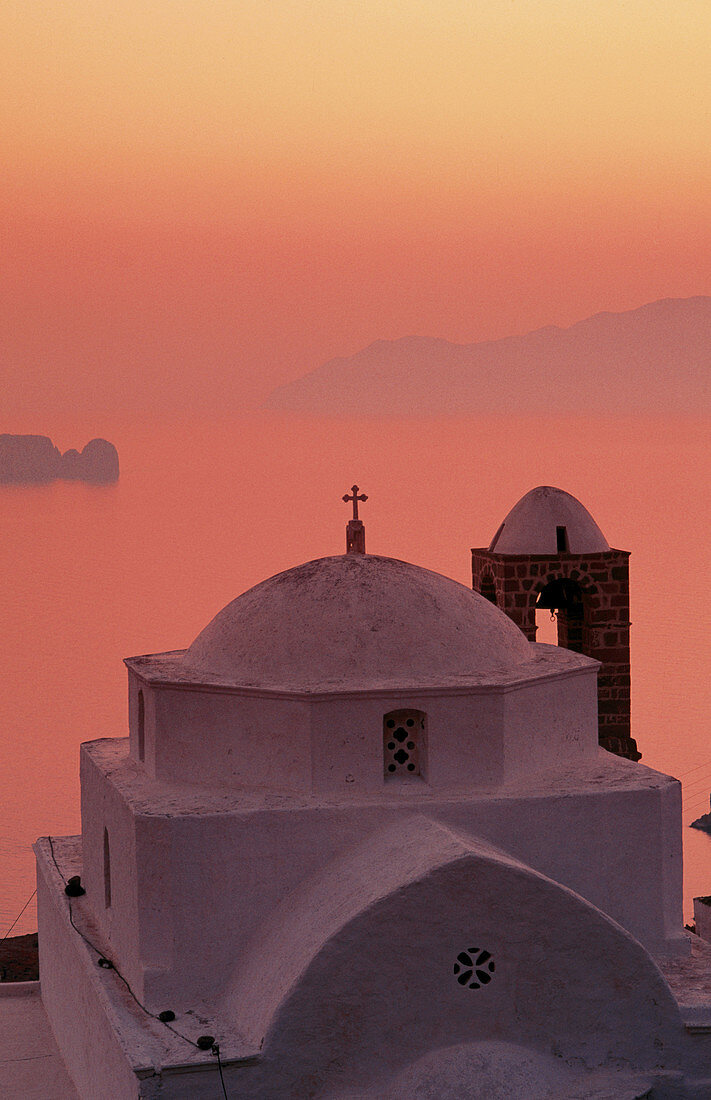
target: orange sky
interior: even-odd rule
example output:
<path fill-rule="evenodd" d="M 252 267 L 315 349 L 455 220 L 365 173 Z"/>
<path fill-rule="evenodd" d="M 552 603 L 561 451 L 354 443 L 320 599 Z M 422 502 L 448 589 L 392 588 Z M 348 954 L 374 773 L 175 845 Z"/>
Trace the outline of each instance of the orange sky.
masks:
<path fill-rule="evenodd" d="M 0 180 L 3 409 L 0 430 L 50 430 L 53 410 L 138 411 L 147 416 L 187 408 L 236 409 L 333 355 L 351 353 L 372 340 L 416 333 L 463 341 L 495 337 L 549 323 L 566 324 L 601 309 L 627 309 L 660 297 L 711 293 L 711 6 L 704 0 L 207 0 L 6 0 L 0 7 Z"/>

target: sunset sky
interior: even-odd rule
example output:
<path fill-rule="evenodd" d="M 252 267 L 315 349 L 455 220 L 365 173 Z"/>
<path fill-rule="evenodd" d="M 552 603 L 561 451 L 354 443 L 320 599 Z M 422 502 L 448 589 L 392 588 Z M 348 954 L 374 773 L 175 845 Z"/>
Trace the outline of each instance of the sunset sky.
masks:
<path fill-rule="evenodd" d="M 711 5 L 705 0 L 176 0 L 5 0 L 0 6 L 0 177 L 3 412 L 0 431 L 50 431 L 56 410 L 155 415 L 185 410 L 237 410 L 330 357 L 351 354 L 374 339 L 420 334 L 465 341 L 499 337 L 550 323 L 565 325 L 602 309 L 625 310 L 660 297 L 711 294 Z"/>

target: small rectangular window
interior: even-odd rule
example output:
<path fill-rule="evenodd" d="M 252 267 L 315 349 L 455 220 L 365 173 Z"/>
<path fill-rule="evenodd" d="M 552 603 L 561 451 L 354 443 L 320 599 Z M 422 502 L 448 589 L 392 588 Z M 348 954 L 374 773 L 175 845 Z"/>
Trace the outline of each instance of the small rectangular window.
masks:
<path fill-rule="evenodd" d="M 556 526 L 557 546 L 557 552 L 569 552 L 569 548 L 567 532 L 567 526 Z"/>
<path fill-rule="evenodd" d="M 384 774 L 386 779 L 422 776 L 425 750 L 426 724 L 426 713 L 413 709 L 404 709 L 384 714 L 383 726 Z"/>

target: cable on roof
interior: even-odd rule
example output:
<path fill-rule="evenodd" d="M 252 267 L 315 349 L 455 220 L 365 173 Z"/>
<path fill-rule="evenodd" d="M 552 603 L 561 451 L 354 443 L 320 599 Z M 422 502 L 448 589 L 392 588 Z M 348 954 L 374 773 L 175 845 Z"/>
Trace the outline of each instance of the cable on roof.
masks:
<path fill-rule="evenodd" d="M 212 1052 L 216 1055 L 217 1059 L 219 1075 L 225 1100 L 229 1100 L 226 1088 L 222 1069 L 222 1065 L 220 1055 L 219 1043 L 213 1043 Z"/>
<path fill-rule="evenodd" d="M 158 1014 L 152 1013 L 136 996 L 127 980 L 117 968 L 113 962 L 105 957 L 77 926 L 74 922 L 72 910 L 72 895 L 67 895 L 69 921 L 73 928 L 91 949 L 96 953 L 98 965 L 106 969 L 112 969 L 124 984 L 134 1001 L 145 1014 L 161 1023 L 175 1035 L 183 1040 L 196 1049 L 206 1049 L 200 1046 L 200 1041 L 194 1042 L 171 1026 L 168 1020 L 175 1017 L 171 1010 L 165 1010 Z M 229 1100 L 226 1090 L 219 1051 L 219 1045 L 213 1040 L 210 1053 L 216 1054 L 219 1074 L 225 1100 Z M 48 836 L 52 860 L 61 879 L 66 885 L 68 880 L 64 876 L 59 866 L 55 855 L 52 837 Z"/>

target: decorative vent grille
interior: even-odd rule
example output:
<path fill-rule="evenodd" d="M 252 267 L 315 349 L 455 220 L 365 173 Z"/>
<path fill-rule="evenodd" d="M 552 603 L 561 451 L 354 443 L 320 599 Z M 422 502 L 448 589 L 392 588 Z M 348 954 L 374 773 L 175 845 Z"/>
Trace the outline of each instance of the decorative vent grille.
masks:
<path fill-rule="evenodd" d="M 419 776 L 423 774 L 426 726 L 426 715 L 421 711 L 413 709 L 404 709 L 385 714 L 383 722 L 384 769 L 385 778 L 394 778 L 408 776 Z"/>
<path fill-rule="evenodd" d="M 490 983 L 495 969 L 495 963 L 490 951 L 476 947 L 471 947 L 459 953 L 453 967 L 453 972 L 457 981 L 461 986 L 476 990 Z"/>

